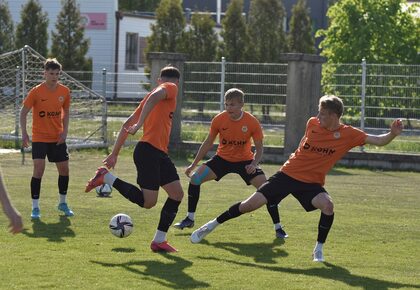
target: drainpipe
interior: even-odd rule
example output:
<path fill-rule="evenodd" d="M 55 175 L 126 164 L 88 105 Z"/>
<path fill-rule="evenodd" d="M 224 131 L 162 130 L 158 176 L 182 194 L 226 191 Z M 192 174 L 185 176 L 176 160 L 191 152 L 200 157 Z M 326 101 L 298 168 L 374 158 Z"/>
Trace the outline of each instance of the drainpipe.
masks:
<path fill-rule="evenodd" d="M 115 53 L 115 60 L 114 73 L 115 71 L 114 78 L 114 93 L 113 98 L 115 101 L 117 97 L 118 83 L 118 76 L 119 56 L 119 45 L 120 19 L 121 21 L 123 17 L 123 13 L 119 11 L 117 11 L 115 12 L 116 20 L 116 34 Z"/>

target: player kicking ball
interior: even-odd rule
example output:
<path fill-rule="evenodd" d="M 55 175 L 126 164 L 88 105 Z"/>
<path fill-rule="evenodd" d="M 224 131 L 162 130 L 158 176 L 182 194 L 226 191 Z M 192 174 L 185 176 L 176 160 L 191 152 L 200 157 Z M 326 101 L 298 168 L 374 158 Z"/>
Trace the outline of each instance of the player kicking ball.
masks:
<path fill-rule="evenodd" d="M 167 242 L 166 233 L 176 217 L 179 205 L 183 197 L 183 192 L 176 169 L 168 155 L 168 146 L 172 123 L 172 118 L 176 108 L 176 100 L 180 75 L 179 70 L 172 66 L 166 66 L 161 70 L 158 85 L 141 102 L 135 111 L 125 122 L 122 126 L 112 151 L 103 161 L 106 167 L 99 168 L 94 177 L 87 183 L 85 192 L 89 192 L 96 187 L 105 183 L 114 187 L 127 199 L 141 207 L 149 209 L 155 206 L 157 202 L 159 187 L 163 188 L 167 193 L 168 197 L 161 211 L 158 227 L 150 247 L 153 252 L 176 252 L 177 250 Z M 143 135 L 134 150 L 133 157 L 137 170 L 137 183 L 141 188 L 117 178 L 107 168 L 115 168 L 117 162 L 118 154 L 129 134 L 135 134 L 143 125 Z"/>
<path fill-rule="evenodd" d="M 318 237 L 313 253 L 313 261 L 324 262 L 323 247 L 334 220 L 334 205 L 331 197 L 324 188 L 326 174 L 334 165 L 339 160 L 353 147 L 369 144 L 383 146 L 389 143 L 403 131 L 403 125 L 401 120 L 393 120 L 389 133 L 378 135 L 371 135 L 351 126 L 345 125 L 340 122 L 344 107 L 341 99 L 332 95 L 327 95 L 320 98 L 318 115 L 308 120 L 305 133 L 297 149 L 283 165 L 278 172 L 269 178 L 267 182 L 246 200 L 235 204 L 215 219 L 207 223 L 192 233 L 190 238 L 192 243 L 198 243 L 219 225 L 231 219 L 238 217 L 244 213 L 252 212 L 267 203 L 274 204 L 280 202 L 291 193 L 300 203 L 307 212 L 319 209 L 321 212 L 318 228 Z"/>

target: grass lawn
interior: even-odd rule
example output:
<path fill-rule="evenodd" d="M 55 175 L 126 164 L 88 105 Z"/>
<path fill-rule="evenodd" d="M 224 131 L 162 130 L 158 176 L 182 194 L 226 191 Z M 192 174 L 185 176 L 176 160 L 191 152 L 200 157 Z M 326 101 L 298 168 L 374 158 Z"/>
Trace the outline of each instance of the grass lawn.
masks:
<path fill-rule="evenodd" d="M 338 167 L 328 175 L 326 187 L 335 201 L 335 222 L 325 246 L 325 263 L 312 263 L 311 254 L 316 240 L 319 212 L 306 213 L 291 195 L 280 204 L 282 221 L 289 236 L 285 241 L 276 239 L 271 221 L 265 208 L 231 221 L 219 227 L 199 244 L 190 244 L 191 228 L 182 231 L 172 228 L 168 232 L 169 241 L 180 251 L 174 254 L 157 254 L 150 251 L 149 245 L 156 229 L 160 213 L 166 194 L 161 190 L 158 205 L 150 211 L 140 208 L 126 200 L 114 189 L 111 198 L 97 198 L 94 193 L 84 193 L 84 186 L 104 157 L 104 151 L 86 150 L 71 153 L 71 171 L 68 203 L 76 213 L 72 218 L 63 217 L 57 210 L 57 174 L 54 164 L 48 164 L 43 178 L 40 205 L 42 217 L 37 223 L 29 219 L 31 206 L 29 184 L 32 173 L 32 161 L 27 154 L 25 165 L 21 165 L 21 156 L 17 154 L 0 155 L 0 163 L 4 178 L 13 202 L 23 215 L 25 226 L 24 233 L 13 236 L 7 232 L 5 215 L 0 214 L 0 278 L 0 289 L 176 289 L 209 288 L 214 289 L 420 289 L 420 173 L 408 172 L 380 171 Z M 245 186 L 239 176 L 228 175 L 219 182 L 209 182 L 203 185 L 196 220 L 196 228 L 224 211 L 235 202 L 245 198 L 253 192 L 253 188 Z M 109 232 L 108 223 L 111 217 L 120 212 L 130 215 L 134 223 L 134 231 L 128 238 L 118 239 Z M 135 182 L 136 174 L 131 158 L 131 148 L 121 152 L 115 174 L 128 181 Z M 185 159 L 176 159 L 184 191 L 189 186 L 182 169 L 190 162 Z M 266 175 L 272 175 L 280 166 L 263 164 Z M 176 221 L 184 218 L 187 206 L 186 199 L 181 205 Z"/>

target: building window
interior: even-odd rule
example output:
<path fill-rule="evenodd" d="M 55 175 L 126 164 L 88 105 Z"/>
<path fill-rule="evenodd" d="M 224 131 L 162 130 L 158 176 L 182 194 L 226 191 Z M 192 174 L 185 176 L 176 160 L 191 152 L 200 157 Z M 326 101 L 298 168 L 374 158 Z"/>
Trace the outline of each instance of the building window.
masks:
<path fill-rule="evenodd" d="M 140 66 L 144 66 L 146 63 L 146 58 L 145 51 L 147 44 L 147 42 L 146 37 L 139 37 L 139 64 Z"/>
<path fill-rule="evenodd" d="M 139 38 L 137 33 L 127 33 L 126 36 L 126 58 L 125 65 L 126 69 L 136 69 L 137 71 L 139 59 L 139 52 L 138 45 L 139 43 L 138 38 Z"/>

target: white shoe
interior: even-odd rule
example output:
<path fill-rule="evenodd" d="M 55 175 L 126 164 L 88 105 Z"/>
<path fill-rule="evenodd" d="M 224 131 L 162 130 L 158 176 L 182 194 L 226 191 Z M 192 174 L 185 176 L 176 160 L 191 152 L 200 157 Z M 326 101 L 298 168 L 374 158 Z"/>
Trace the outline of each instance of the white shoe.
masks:
<path fill-rule="evenodd" d="M 323 262 L 325 261 L 324 258 L 322 249 L 318 249 L 318 250 L 315 249 L 313 253 L 313 261 L 318 262 Z"/>
<path fill-rule="evenodd" d="M 198 243 L 207 235 L 214 230 L 208 226 L 208 223 L 207 223 L 201 227 L 193 232 L 190 237 L 191 242 L 194 243 Z"/>

